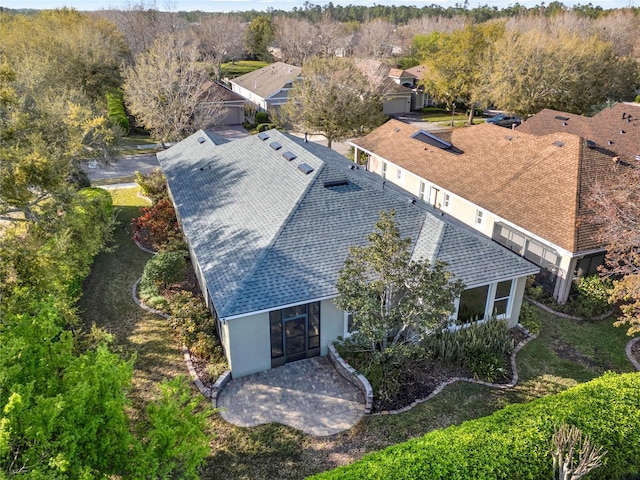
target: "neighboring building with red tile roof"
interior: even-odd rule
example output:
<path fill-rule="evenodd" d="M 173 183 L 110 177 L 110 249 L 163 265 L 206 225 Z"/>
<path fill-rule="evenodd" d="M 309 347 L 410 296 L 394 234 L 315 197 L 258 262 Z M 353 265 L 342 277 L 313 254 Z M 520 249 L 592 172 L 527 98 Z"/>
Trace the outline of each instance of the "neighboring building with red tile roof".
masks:
<path fill-rule="evenodd" d="M 623 102 L 604 109 L 592 117 L 587 117 L 549 109 L 545 109 L 531 117 L 517 128 L 518 131 L 538 135 L 544 135 L 557 132 L 566 132 L 574 134 L 596 143 L 598 147 L 610 151 L 612 156 L 617 156 L 629 162 L 640 160 L 640 104 Z"/>
<path fill-rule="evenodd" d="M 562 131 L 540 136 L 487 124 L 483 124 L 434 135 L 393 119 L 366 136 L 351 142 L 355 149 L 357 161 L 367 157 L 368 168 L 416 195 L 420 199 L 472 226 L 486 235 L 544 268 L 540 281 L 562 302 L 567 301 L 573 277 L 595 272 L 595 267 L 602 262 L 604 250 L 596 238 L 594 225 L 585 221 L 584 200 L 594 182 L 614 175 L 625 166 L 614 162 L 610 151 L 576 135 Z"/>

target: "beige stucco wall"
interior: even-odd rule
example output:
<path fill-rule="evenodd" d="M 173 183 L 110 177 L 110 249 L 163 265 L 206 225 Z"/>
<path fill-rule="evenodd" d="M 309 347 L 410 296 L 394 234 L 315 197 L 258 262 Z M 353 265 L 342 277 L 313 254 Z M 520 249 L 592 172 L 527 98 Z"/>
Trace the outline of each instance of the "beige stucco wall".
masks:
<path fill-rule="evenodd" d="M 224 336 L 226 340 L 225 350 L 234 379 L 235 378 L 270 369 L 271 365 L 269 322 L 269 313 L 260 314 L 228 320 L 223 324 Z"/>

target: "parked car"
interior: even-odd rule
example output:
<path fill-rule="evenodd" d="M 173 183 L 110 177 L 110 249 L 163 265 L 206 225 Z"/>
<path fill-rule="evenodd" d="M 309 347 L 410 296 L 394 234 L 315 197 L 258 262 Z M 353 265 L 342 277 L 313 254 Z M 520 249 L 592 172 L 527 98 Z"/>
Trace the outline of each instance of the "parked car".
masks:
<path fill-rule="evenodd" d="M 514 115 L 503 113 L 501 113 L 487 119 L 486 122 L 505 127 L 512 128 L 521 124 L 522 122 L 521 118 Z"/>

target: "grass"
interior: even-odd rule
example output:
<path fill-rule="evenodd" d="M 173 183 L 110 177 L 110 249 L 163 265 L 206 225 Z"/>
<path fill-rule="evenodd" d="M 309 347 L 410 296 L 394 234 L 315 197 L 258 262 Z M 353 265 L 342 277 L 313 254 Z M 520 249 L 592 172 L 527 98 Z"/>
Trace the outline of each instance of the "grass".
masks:
<path fill-rule="evenodd" d="M 221 68 L 221 77 L 234 78 L 264 67 L 268 65 L 268 63 L 263 61 L 238 60 L 240 61 L 222 63 Z"/>
<path fill-rule="evenodd" d="M 625 372 L 634 370 L 624 354 L 624 346 L 628 340 L 623 329 L 613 327 L 611 318 L 599 321 L 576 322 L 540 311 L 541 332 L 538 338 L 528 343 L 518 354 L 519 384 L 513 389 L 503 391 L 473 384 L 457 383 L 448 387 L 436 397 L 401 415 L 366 417 L 350 430 L 330 437 L 311 437 L 286 426 L 273 424 L 249 428 L 236 427 L 227 423 L 217 414 L 210 418 L 212 452 L 201 471 L 201 479 L 298 479 L 355 461 L 365 454 L 437 429 L 487 415 L 509 404 L 525 402 L 541 396 L 556 393 L 600 375 L 608 370 Z M 92 275 L 87 281 L 81 305 L 83 317 L 88 325 L 94 322 L 112 332 L 123 355 L 137 354 L 132 395 L 134 414 L 156 394 L 156 384 L 164 378 L 186 373 L 186 367 L 167 321 L 140 310 L 131 299 L 131 285 L 141 274 L 149 255 L 139 250 L 131 240 L 130 220 L 146 202 L 135 195 L 136 188 L 112 191 L 120 222 L 113 251 L 101 254 L 96 260 Z"/>
<path fill-rule="evenodd" d="M 441 126 L 451 126 L 452 116 L 451 111 L 442 108 L 432 107 L 427 107 L 416 113 L 421 120 L 436 123 Z M 467 125 L 468 119 L 468 115 L 465 111 L 459 110 L 461 111 L 456 110 L 454 117 L 454 126 L 459 127 Z M 474 116 L 474 124 L 482 123 L 486 120 L 480 116 Z"/>

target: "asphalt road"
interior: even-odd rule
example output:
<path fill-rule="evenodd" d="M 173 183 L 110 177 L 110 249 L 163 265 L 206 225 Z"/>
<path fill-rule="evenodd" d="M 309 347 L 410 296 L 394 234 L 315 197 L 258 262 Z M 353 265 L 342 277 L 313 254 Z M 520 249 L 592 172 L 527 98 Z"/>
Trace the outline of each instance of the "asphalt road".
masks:
<path fill-rule="evenodd" d="M 142 173 L 146 173 L 160 167 L 155 154 L 143 154 L 141 155 L 127 155 L 108 165 L 86 163 L 83 168 L 91 181 L 100 180 L 108 180 L 134 176 L 135 172 L 138 171 Z"/>

